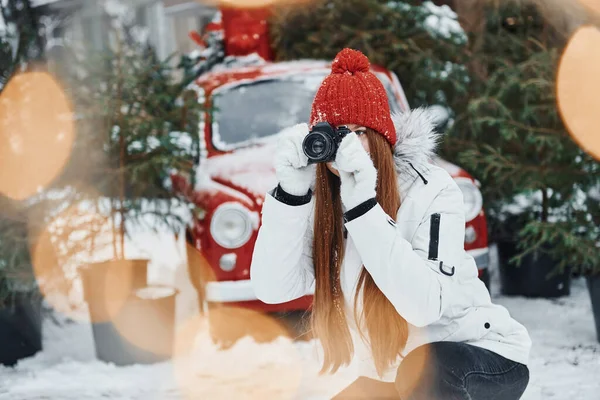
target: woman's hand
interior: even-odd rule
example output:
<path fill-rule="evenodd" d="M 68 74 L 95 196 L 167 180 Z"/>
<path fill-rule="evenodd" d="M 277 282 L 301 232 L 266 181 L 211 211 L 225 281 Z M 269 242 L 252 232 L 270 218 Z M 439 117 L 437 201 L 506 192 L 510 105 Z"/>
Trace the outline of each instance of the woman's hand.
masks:
<path fill-rule="evenodd" d="M 377 172 L 369 155 L 364 148 L 359 139 L 356 133 L 352 132 L 344 137 L 336 154 L 335 167 L 339 172 L 341 183 L 341 199 L 347 210 L 349 210 L 372 198 L 376 197 Z"/>
<path fill-rule="evenodd" d="M 287 129 L 281 133 L 282 136 L 278 143 L 274 160 L 274 164 L 276 172 L 276 176 L 282 189 L 289 194 L 296 196 L 303 196 L 307 194 L 310 189 L 314 188 L 316 173 L 316 164 L 308 165 L 308 159 L 304 153 L 302 147 L 302 142 L 309 131 L 307 123 L 299 124 Z"/>

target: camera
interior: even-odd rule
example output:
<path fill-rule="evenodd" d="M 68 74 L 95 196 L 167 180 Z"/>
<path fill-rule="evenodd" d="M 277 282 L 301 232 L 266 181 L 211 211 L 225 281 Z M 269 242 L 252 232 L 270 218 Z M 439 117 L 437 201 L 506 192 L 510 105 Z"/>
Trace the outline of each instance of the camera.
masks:
<path fill-rule="evenodd" d="M 334 161 L 339 146 L 343 137 L 352 132 L 348 127 L 344 126 L 337 128 L 326 122 L 319 122 L 312 128 L 303 141 L 302 145 L 304 153 L 308 159 L 308 164 L 322 163 Z"/>

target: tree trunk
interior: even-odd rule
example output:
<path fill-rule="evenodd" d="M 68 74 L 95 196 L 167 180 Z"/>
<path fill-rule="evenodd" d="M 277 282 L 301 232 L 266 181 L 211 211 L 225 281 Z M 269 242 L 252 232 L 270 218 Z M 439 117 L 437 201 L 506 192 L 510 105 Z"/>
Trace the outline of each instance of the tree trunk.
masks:
<path fill-rule="evenodd" d="M 457 14 L 459 23 L 469 38 L 469 43 L 468 47 L 471 54 L 478 54 L 484 45 L 484 34 L 486 23 L 486 17 L 485 13 L 488 0 L 458 0 L 455 5 L 455 10 Z M 469 68 L 473 74 L 483 81 L 487 79 L 488 74 L 487 67 L 484 60 L 472 56 Z"/>
<path fill-rule="evenodd" d="M 548 220 L 549 206 L 549 200 L 548 189 L 543 187 L 542 192 L 542 213 L 541 218 L 542 222 L 547 222 Z"/>
<path fill-rule="evenodd" d="M 125 249 L 124 245 L 125 227 L 125 172 L 124 170 L 126 153 L 125 155 L 126 146 L 123 128 L 123 113 L 121 109 L 122 105 L 122 88 L 123 84 L 122 77 L 122 70 L 121 57 L 122 53 L 121 46 L 121 39 L 117 36 L 117 53 L 118 57 L 117 64 L 118 73 L 119 73 L 117 85 L 117 111 L 119 118 L 118 123 L 120 128 L 119 133 L 119 204 L 120 226 L 119 230 L 120 238 L 120 247 L 121 251 L 120 255 L 120 259 L 125 259 Z"/>

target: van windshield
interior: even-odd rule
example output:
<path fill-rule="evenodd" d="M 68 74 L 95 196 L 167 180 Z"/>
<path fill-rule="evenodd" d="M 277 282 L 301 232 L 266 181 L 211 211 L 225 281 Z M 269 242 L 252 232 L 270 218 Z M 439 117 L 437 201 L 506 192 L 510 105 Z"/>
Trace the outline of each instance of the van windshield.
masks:
<path fill-rule="evenodd" d="M 310 115 L 312 101 L 320 84 L 328 73 L 324 71 L 319 73 L 305 73 L 266 79 L 260 79 L 225 88 L 213 94 L 213 121 L 212 138 L 214 146 L 220 150 L 229 150 L 251 144 L 262 139 L 273 135 L 294 124 L 308 122 Z M 399 106 L 395 100 L 391 83 L 384 74 L 379 79 L 384 83 L 392 112 L 399 110 Z"/>

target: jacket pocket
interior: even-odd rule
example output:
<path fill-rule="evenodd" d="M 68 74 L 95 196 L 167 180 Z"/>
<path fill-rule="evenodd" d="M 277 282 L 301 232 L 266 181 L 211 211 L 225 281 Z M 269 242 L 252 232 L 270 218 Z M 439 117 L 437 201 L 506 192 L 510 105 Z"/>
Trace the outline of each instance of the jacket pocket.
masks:
<path fill-rule="evenodd" d="M 481 308 L 487 318 L 485 322 L 489 327 L 488 331 L 494 332 L 500 335 L 505 337 L 511 335 L 515 330 L 515 322 L 510 315 L 508 311 L 504 308 L 500 306 L 494 305 L 489 306 L 491 307 L 487 307 Z"/>
<path fill-rule="evenodd" d="M 489 318 L 486 314 L 485 309 L 478 307 L 472 307 L 467 310 L 465 316 L 454 318 L 455 326 L 455 330 L 445 339 L 446 341 L 461 342 L 480 340 L 491 331 L 492 326 Z"/>

